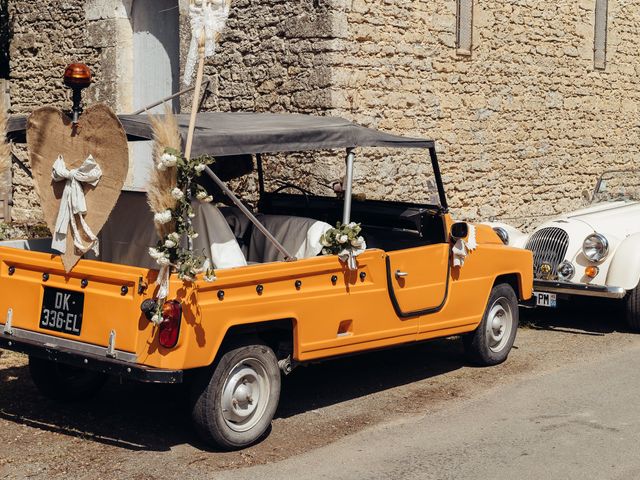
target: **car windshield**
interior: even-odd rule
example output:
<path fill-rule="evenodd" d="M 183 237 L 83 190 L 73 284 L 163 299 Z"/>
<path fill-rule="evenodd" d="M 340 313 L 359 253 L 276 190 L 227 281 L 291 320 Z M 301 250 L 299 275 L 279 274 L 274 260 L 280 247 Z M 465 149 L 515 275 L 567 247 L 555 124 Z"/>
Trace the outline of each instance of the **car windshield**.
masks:
<path fill-rule="evenodd" d="M 376 147 L 378 148 L 358 148 L 356 152 L 353 183 L 353 199 L 358 200 L 376 200 L 412 202 L 437 206 L 441 205 L 434 173 L 428 152 L 424 150 L 406 150 Z M 318 195 L 331 196 L 342 191 L 345 169 L 343 151 L 319 151 L 312 154 L 307 152 L 297 153 L 263 155 L 265 166 L 265 182 L 267 191 L 281 190 L 287 193 L 298 193 L 304 191 Z M 291 175 L 291 165 L 295 165 L 295 175 Z"/>
<path fill-rule="evenodd" d="M 609 171 L 602 174 L 596 186 L 592 199 L 592 203 L 596 203 L 618 201 L 640 201 L 640 171 L 634 170 L 618 170 L 616 171 Z"/>

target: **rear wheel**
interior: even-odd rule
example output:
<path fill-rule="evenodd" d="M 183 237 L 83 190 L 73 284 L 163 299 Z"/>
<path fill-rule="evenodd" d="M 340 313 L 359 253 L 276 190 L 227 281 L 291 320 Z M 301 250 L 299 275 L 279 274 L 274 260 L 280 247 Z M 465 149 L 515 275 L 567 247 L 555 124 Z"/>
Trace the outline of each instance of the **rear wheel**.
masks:
<path fill-rule="evenodd" d="M 629 291 L 626 297 L 625 304 L 625 319 L 628 326 L 633 332 L 640 332 L 640 289 L 637 285 L 633 290 Z"/>
<path fill-rule="evenodd" d="M 482 321 L 475 331 L 463 337 L 466 354 L 472 363 L 482 366 L 489 366 L 499 364 L 506 360 L 515 340 L 519 319 L 517 298 L 513 289 L 509 284 L 498 284 L 492 289 Z"/>
<path fill-rule="evenodd" d="M 43 395 L 57 401 L 77 401 L 91 398 L 101 389 L 108 379 L 108 375 L 96 372 L 30 356 L 29 361 L 29 370 L 34 384 Z"/>
<path fill-rule="evenodd" d="M 280 372 L 275 354 L 268 346 L 259 344 L 242 346 L 230 349 L 224 353 L 213 369 L 203 371 L 193 384 L 192 399 L 192 416 L 195 428 L 202 439 L 208 443 L 227 450 L 242 448 L 259 440 L 270 426 L 278 404 L 281 384 Z"/>

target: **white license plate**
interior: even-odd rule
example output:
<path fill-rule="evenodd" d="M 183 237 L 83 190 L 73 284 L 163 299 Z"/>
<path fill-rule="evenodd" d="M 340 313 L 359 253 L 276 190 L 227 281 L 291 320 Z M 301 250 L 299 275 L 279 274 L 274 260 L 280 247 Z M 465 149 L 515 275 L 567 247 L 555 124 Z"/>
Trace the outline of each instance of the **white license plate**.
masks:
<path fill-rule="evenodd" d="M 552 293 L 540 292 L 533 292 L 533 295 L 536 301 L 536 306 L 541 306 L 555 308 L 557 305 L 556 294 Z"/>

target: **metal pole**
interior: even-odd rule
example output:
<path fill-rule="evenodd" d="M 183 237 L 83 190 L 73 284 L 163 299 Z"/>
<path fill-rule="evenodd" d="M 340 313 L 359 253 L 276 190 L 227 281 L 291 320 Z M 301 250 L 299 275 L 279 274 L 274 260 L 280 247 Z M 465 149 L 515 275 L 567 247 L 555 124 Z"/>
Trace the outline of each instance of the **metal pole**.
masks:
<path fill-rule="evenodd" d="M 436 153 L 435 146 L 431 146 L 433 147 L 429 147 L 429 152 L 436 183 L 441 204 L 442 209 L 446 213 L 448 210 L 448 205 L 446 197 L 443 183 L 440 171 Z"/>
<path fill-rule="evenodd" d="M 353 171 L 353 167 L 354 163 L 355 155 L 352 148 L 347 149 L 346 164 L 346 172 L 344 190 L 343 224 L 347 224 L 350 223 L 351 212 L 352 194 Z"/>
<path fill-rule="evenodd" d="M 149 110 L 168 101 L 180 96 L 191 91 L 195 89 L 195 85 L 194 85 L 162 99 L 144 107 L 132 113 L 133 115 L 137 115 Z M 208 89 L 211 81 L 209 78 L 204 84 L 203 96 L 201 99 L 201 103 L 204 95 Z"/>
<path fill-rule="evenodd" d="M 248 218 L 260 232 L 264 234 L 267 239 L 272 242 L 277 250 L 284 255 L 286 261 L 292 261 L 297 259 L 290 254 L 282 245 L 265 227 L 253 214 L 235 195 L 217 175 L 207 166 L 204 171 L 232 201 Z"/>

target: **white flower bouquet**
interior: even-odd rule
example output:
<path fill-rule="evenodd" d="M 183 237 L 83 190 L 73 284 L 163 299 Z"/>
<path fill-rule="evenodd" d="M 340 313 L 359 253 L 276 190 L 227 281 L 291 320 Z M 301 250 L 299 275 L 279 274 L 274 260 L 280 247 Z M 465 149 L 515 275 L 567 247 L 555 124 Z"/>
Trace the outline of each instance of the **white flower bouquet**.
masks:
<path fill-rule="evenodd" d="M 357 264 L 356 257 L 366 250 L 366 243 L 364 239 L 360 234 L 361 230 L 361 224 L 353 222 L 346 224 L 338 222 L 335 227 L 326 231 L 321 237 L 320 241 L 323 247 L 322 252 L 325 256 L 335 254 L 343 261 L 347 263 L 350 270 L 357 270 Z"/>

